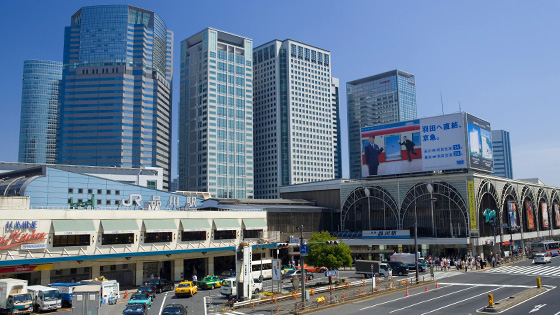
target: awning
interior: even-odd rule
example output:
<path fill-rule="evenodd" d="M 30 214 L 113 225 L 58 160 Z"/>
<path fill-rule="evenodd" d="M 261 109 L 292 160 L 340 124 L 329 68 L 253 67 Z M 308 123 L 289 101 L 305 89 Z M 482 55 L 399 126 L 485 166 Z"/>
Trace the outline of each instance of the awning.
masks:
<path fill-rule="evenodd" d="M 52 220 L 54 231 L 54 235 L 77 235 L 96 234 L 97 232 L 94 225 L 93 220 Z"/>
<path fill-rule="evenodd" d="M 211 230 L 211 226 L 208 220 L 209 219 L 181 219 L 181 223 L 183 227 L 183 231 L 204 231 Z"/>
<path fill-rule="evenodd" d="M 172 219 L 156 219 L 154 220 L 143 220 L 146 230 L 146 232 L 150 233 L 167 232 L 175 232 L 177 231 L 177 227 L 174 220 Z"/>
<path fill-rule="evenodd" d="M 245 225 L 245 229 L 248 230 L 262 230 L 267 228 L 267 225 L 265 219 L 243 219 L 243 224 Z"/>
<path fill-rule="evenodd" d="M 223 230 L 240 230 L 241 228 L 238 219 L 213 219 L 214 223 L 216 227 L 216 230 L 220 231 Z"/>
<path fill-rule="evenodd" d="M 103 228 L 103 234 L 114 234 L 133 233 L 139 231 L 139 229 L 136 220 L 101 220 L 101 224 Z"/>

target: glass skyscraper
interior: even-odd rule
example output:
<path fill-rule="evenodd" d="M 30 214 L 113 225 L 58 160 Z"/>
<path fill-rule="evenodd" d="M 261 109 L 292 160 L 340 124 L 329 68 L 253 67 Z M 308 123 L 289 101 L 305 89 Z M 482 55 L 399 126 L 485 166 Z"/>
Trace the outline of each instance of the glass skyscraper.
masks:
<path fill-rule="evenodd" d="M 353 180 L 361 177 L 361 157 L 360 128 L 382 124 L 411 120 L 417 118 L 415 76 L 400 70 L 394 70 L 388 72 L 353 81 L 347 83 L 347 109 L 349 148 L 350 176 Z"/>
<path fill-rule="evenodd" d="M 168 188 L 170 180 L 171 152 L 171 98 L 173 33 L 167 29 L 166 24 L 156 13 L 127 5 L 99 5 L 83 7 L 72 16 L 71 23 L 65 30 L 63 61 L 64 65 L 61 92 L 59 163 L 77 165 L 143 167 L 150 166 L 164 168 L 164 189 Z"/>
<path fill-rule="evenodd" d="M 332 179 L 338 176 L 341 171 L 340 162 L 340 126 L 338 93 L 339 81 L 331 76 L 331 55 L 329 51 L 296 41 L 288 39 L 283 41 L 275 40 L 256 47 L 253 52 L 254 68 L 254 111 L 255 177 L 255 197 L 259 199 L 269 199 L 280 198 L 277 187 Z"/>
<path fill-rule="evenodd" d="M 179 129 L 179 190 L 198 191 L 208 192 L 213 196 L 220 198 L 254 198 L 253 171 L 253 85 L 252 40 L 247 38 L 210 28 L 209 27 L 181 42 L 180 98 Z"/>
<path fill-rule="evenodd" d="M 53 164 L 57 163 L 57 142 L 59 107 L 59 87 L 62 76 L 62 63 L 54 61 L 32 60 L 25 60 L 24 64 L 22 84 L 22 93 L 20 127 L 19 148 L 19 154 L 18 161 L 24 163 L 42 163 Z"/>
<path fill-rule="evenodd" d="M 511 146 L 510 141 L 509 132 L 504 130 L 492 130 L 492 148 L 493 152 L 494 164 L 493 162 L 494 170 L 493 175 L 499 176 L 512 179 L 513 177 L 512 165 Z"/>

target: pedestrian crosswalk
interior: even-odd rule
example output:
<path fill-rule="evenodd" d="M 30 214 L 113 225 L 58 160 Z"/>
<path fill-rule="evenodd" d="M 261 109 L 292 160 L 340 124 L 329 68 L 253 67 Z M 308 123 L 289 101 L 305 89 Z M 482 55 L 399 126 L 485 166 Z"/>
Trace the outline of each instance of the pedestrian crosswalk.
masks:
<path fill-rule="evenodd" d="M 560 266 L 533 265 L 529 266 L 503 266 L 491 269 L 483 272 L 490 273 L 502 273 L 513 274 L 536 275 L 546 277 L 560 277 Z"/>
<path fill-rule="evenodd" d="M 219 313 L 215 314 L 217 315 L 248 315 L 248 313 L 243 313 L 232 310 L 230 311 Z M 264 315 L 262 314 L 251 314 L 254 315 Z"/>

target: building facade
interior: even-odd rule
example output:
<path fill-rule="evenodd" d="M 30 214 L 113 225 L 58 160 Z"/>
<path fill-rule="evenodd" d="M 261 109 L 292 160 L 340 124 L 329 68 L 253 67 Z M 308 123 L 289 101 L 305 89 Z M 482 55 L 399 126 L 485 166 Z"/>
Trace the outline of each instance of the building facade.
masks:
<path fill-rule="evenodd" d="M 161 167 L 164 171 L 164 189 L 168 189 L 171 172 L 171 95 L 173 34 L 167 28 L 165 23 L 156 13 L 127 5 L 99 5 L 80 8 L 72 17 L 71 25 L 65 28 L 64 63 L 61 92 L 59 163 L 64 164 L 103 166 L 146 167 Z"/>
<path fill-rule="evenodd" d="M 198 191 L 206 191 L 219 198 L 254 198 L 253 173 L 253 82 L 252 39 L 209 28 L 202 31 L 182 41 L 181 50 L 179 133 L 179 190 Z"/>
<path fill-rule="evenodd" d="M 340 170 L 340 133 L 338 105 L 338 79 L 331 77 L 330 52 L 307 44 L 288 39 L 283 41 L 275 40 L 255 48 L 253 55 L 255 88 L 254 92 L 255 124 L 255 198 L 278 198 L 278 187 L 282 186 L 335 178 Z"/>
<path fill-rule="evenodd" d="M 24 64 L 22 84 L 22 93 L 20 127 L 19 148 L 19 154 L 18 161 L 24 163 L 46 163 L 53 164 L 57 162 L 57 139 L 59 116 L 59 88 L 62 77 L 62 63 L 54 61 L 32 60 L 25 60 Z"/>
<path fill-rule="evenodd" d="M 511 146 L 510 141 L 509 132 L 504 130 L 492 130 L 492 145 L 494 156 L 494 175 L 512 179 L 513 177 L 512 165 Z"/>
<path fill-rule="evenodd" d="M 347 83 L 348 139 L 349 148 L 350 176 L 353 180 L 361 177 L 361 157 L 360 128 L 365 127 L 410 120 L 417 118 L 415 76 L 400 70 L 394 70 L 388 72 L 353 81 Z"/>

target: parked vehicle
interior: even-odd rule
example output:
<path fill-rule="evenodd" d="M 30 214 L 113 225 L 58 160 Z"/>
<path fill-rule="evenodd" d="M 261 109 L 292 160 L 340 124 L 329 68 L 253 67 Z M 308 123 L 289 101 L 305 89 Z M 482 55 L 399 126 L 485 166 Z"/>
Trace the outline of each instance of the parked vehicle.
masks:
<path fill-rule="evenodd" d="M 293 278 L 296 274 L 301 280 L 302 274 L 301 269 L 298 270 L 294 269 L 293 270 L 289 270 L 289 271 L 282 275 L 282 279 L 289 279 Z M 307 276 L 308 280 L 312 280 L 314 276 L 313 273 L 307 272 L 306 273 L 306 278 Z"/>
<path fill-rule="evenodd" d="M 132 295 L 128 303 L 129 304 L 141 304 L 148 308 L 150 307 L 152 303 L 152 297 L 144 293 L 136 293 Z"/>
<path fill-rule="evenodd" d="M 379 276 L 389 276 L 392 271 L 391 267 L 387 264 L 380 261 L 366 260 L 356 260 L 355 264 L 355 268 L 356 274 L 362 274 L 366 277 Z"/>
<path fill-rule="evenodd" d="M 86 284 L 80 283 L 53 283 L 49 285 L 49 286 L 53 288 L 58 289 L 61 294 L 61 305 L 64 306 L 71 306 L 72 304 L 73 292 L 75 287 L 84 285 Z"/>
<path fill-rule="evenodd" d="M 61 295 L 58 289 L 39 285 L 34 286 L 29 286 L 27 291 L 31 294 L 33 305 L 33 309 L 38 312 L 50 310 L 55 310 L 60 309 L 62 304 Z"/>
<path fill-rule="evenodd" d="M 197 282 L 197 285 L 202 289 L 213 289 L 217 287 L 221 287 L 221 283 L 223 279 L 219 276 L 213 275 L 208 275 L 202 280 Z"/>
<path fill-rule="evenodd" d="M 160 279 L 158 280 L 151 280 L 149 284 L 156 287 L 156 291 L 157 293 L 161 293 L 165 291 L 172 291 L 174 288 L 174 284 L 172 281 L 165 279 Z"/>
<path fill-rule="evenodd" d="M 229 278 L 236 277 L 236 272 L 234 270 L 230 270 L 228 271 L 224 271 L 219 275 L 224 279 Z"/>
<path fill-rule="evenodd" d="M 405 264 L 409 267 L 410 270 L 415 270 L 415 255 L 411 253 L 396 253 L 390 256 L 390 261 L 396 261 L 401 262 Z M 418 267 L 419 271 L 423 272 L 427 270 L 427 264 L 425 260 L 421 257 L 419 257 L 418 260 Z"/>
<path fill-rule="evenodd" d="M 152 298 L 153 299 L 157 298 L 156 297 L 156 292 L 154 288 L 155 287 L 149 286 L 142 286 L 137 289 L 137 293 L 142 293 L 146 294 Z"/>
<path fill-rule="evenodd" d="M 73 293 L 72 310 L 72 314 L 80 315 L 85 314 L 99 314 L 99 310 L 101 302 L 101 285 L 84 285 L 75 287 Z"/>
<path fill-rule="evenodd" d="M 198 286 L 196 285 L 191 281 L 184 281 L 180 283 L 179 283 L 178 287 L 175 290 L 175 296 L 178 298 L 184 296 L 192 296 L 197 293 L 198 290 Z"/>
<path fill-rule="evenodd" d="M 122 314 L 123 315 L 147 315 L 147 307 L 146 307 L 142 304 L 129 304 L 131 305 L 127 305 Z"/>
<path fill-rule="evenodd" d="M 187 315 L 187 307 L 180 304 L 168 304 L 170 305 L 166 305 L 164 309 L 162 311 L 161 315 Z"/>
<path fill-rule="evenodd" d="M 407 275 L 409 274 L 409 270 L 408 266 L 401 262 L 393 261 L 383 261 L 383 263 L 385 263 L 389 265 L 391 267 L 393 276 L 397 275 L 400 276 Z"/>
<path fill-rule="evenodd" d="M 229 298 L 232 296 L 236 296 L 237 294 L 237 283 L 236 278 L 227 278 L 222 281 L 222 285 L 221 294 L 227 296 L 225 297 Z M 253 279 L 252 286 L 252 292 L 256 295 L 263 291 L 263 282 L 258 279 Z"/>
<path fill-rule="evenodd" d="M 79 282 L 89 285 L 101 285 L 101 298 L 102 304 L 105 303 L 112 304 L 116 304 L 119 297 L 120 286 L 117 280 L 107 280 L 102 276 L 92 280 L 83 280 Z"/>
<path fill-rule="evenodd" d="M 541 264 L 551 263 L 551 257 L 548 255 L 544 253 L 537 253 L 533 255 L 535 256 L 534 257 L 533 261 L 536 265 L 537 264 L 543 263 Z"/>
<path fill-rule="evenodd" d="M 15 314 L 29 314 L 33 311 L 32 302 L 32 298 L 27 289 L 27 280 L 24 280 L 7 278 L 7 279 L 0 279 L 0 313 Z"/>

